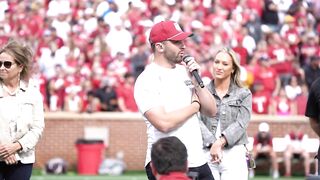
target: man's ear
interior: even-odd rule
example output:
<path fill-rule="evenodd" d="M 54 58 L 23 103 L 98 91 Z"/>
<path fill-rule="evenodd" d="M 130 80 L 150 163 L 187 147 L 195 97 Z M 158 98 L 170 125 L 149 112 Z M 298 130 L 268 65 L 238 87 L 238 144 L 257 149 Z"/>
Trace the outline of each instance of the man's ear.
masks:
<path fill-rule="evenodd" d="M 156 45 L 156 49 L 157 47 L 159 51 L 162 52 L 164 51 L 164 45 L 161 43 L 157 43 Z"/>
<path fill-rule="evenodd" d="M 156 168 L 154 166 L 152 162 L 150 162 L 150 165 L 153 175 L 156 177 L 158 173 L 156 170 Z"/>

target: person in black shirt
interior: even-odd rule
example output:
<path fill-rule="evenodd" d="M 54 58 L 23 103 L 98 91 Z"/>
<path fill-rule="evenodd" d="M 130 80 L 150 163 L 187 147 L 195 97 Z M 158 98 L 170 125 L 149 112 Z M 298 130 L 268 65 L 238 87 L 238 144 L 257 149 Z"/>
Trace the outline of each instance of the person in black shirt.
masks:
<path fill-rule="evenodd" d="M 320 125 L 319 127 L 320 121 L 320 77 L 318 77 L 313 83 L 310 89 L 306 109 L 305 116 L 309 117 L 309 120 L 311 127 L 316 134 L 320 137 Z M 320 147 L 319 147 L 317 156 L 319 156 L 320 153 Z M 319 171 L 320 173 L 319 167 L 318 165 L 318 173 Z M 319 165 L 319 157 L 318 158 L 318 163 Z"/>
<path fill-rule="evenodd" d="M 118 106 L 117 95 L 114 87 L 110 79 L 103 79 L 101 83 L 101 87 L 95 92 L 95 96 L 100 100 L 101 106 L 101 111 L 119 111 Z"/>
<path fill-rule="evenodd" d="M 320 77 L 320 69 L 319 65 L 320 61 L 320 56 L 314 56 L 310 58 L 310 63 L 304 66 L 305 80 L 308 87 L 310 89 L 313 82 L 319 77 Z"/>

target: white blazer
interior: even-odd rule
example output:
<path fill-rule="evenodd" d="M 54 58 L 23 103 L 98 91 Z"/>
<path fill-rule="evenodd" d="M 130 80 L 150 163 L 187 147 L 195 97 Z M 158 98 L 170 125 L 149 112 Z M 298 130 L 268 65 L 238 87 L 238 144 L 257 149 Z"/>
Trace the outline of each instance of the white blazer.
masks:
<path fill-rule="evenodd" d="M 45 125 L 44 122 L 44 118 L 43 99 L 41 94 L 38 88 L 35 84 L 28 84 L 24 81 L 20 81 L 20 88 L 14 98 L 15 98 L 13 109 L 10 113 L 14 112 L 15 113 L 13 121 L 17 122 L 16 123 L 16 132 L 14 132 L 11 138 L 12 142 L 19 142 L 22 147 L 21 151 L 17 152 L 16 157 L 19 160 L 24 164 L 33 163 L 35 162 L 35 147 L 42 134 Z M 0 103 L 2 98 L 4 98 L 4 90 L 2 84 L 0 87 Z M 0 113 L 0 118 L 3 117 Z"/>

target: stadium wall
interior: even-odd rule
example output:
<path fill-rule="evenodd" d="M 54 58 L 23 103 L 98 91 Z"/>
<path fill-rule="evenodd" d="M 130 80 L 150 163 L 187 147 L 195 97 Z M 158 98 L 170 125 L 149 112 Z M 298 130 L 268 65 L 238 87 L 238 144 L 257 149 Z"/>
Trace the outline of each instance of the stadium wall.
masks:
<path fill-rule="evenodd" d="M 105 150 L 104 157 L 115 157 L 117 152 L 122 151 L 124 152 L 124 159 L 127 165 L 128 170 L 144 170 L 144 163 L 147 137 L 146 136 L 146 126 L 140 114 L 136 113 L 105 113 L 83 114 L 61 112 L 57 113 L 45 113 L 45 120 L 46 126 L 43 135 L 36 148 L 36 168 L 43 168 L 46 162 L 50 159 L 56 157 L 60 157 L 64 159 L 68 162 L 68 168 L 75 170 L 77 163 L 77 154 L 76 141 L 85 137 L 85 128 L 88 127 L 107 128 L 109 133 L 108 144 Z M 302 126 L 306 133 L 311 137 L 316 138 L 316 134 L 312 131 L 307 118 L 303 116 L 253 116 L 248 128 L 248 135 L 253 136 L 257 130 L 260 122 L 265 121 L 270 124 L 270 129 L 274 136 L 275 137 L 282 137 L 296 125 Z"/>

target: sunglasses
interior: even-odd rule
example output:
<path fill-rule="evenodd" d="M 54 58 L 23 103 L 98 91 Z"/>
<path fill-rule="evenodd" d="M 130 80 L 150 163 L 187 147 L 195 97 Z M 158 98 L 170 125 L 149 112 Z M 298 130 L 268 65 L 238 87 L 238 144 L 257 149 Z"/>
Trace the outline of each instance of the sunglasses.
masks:
<path fill-rule="evenodd" d="M 0 61 L 0 67 L 2 67 L 2 64 L 6 69 L 10 69 L 11 67 L 14 63 L 15 62 L 7 61 Z"/>

